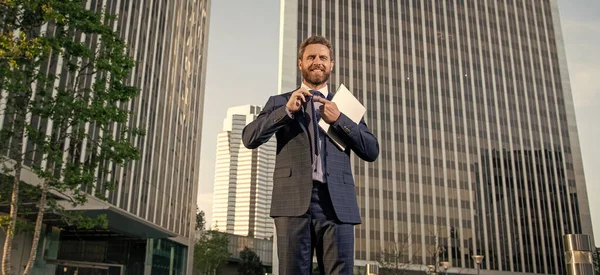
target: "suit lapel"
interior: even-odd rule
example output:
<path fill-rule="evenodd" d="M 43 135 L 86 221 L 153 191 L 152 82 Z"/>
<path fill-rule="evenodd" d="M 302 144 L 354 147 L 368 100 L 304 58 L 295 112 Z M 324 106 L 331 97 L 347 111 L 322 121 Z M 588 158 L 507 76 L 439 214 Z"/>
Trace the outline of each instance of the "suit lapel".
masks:
<path fill-rule="evenodd" d="M 295 116 L 296 118 L 296 120 L 299 125 L 308 137 L 309 137 L 309 133 L 307 129 L 307 126 L 309 122 L 309 118 L 306 113 L 305 110 L 303 110 Z"/>
<path fill-rule="evenodd" d="M 311 161 L 313 156 L 312 151 L 312 143 L 310 134 L 307 127 L 311 116 L 306 113 L 307 111 L 306 104 L 303 104 L 302 110 L 298 112 L 294 115 L 294 119 L 298 125 L 302 130 L 303 131 L 309 145 L 309 147 L 311 151 Z M 286 95 L 286 100 L 289 100 L 291 93 L 287 96 Z"/>
<path fill-rule="evenodd" d="M 330 89 L 328 92 L 327 100 L 331 101 L 332 100 L 334 95 L 335 95 L 335 91 L 338 89 Z"/>
<path fill-rule="evenodd" d="M 308 122 L 309 116 L 307 116 L 306 111 L 306 110 L 303 106 L 303 110 L 294 115 L 294 119 L 298 124 L 304 132 L 309 140 L 310 138 L 309 133 L 307 129 Z M 289 100 L 291 94 L 286 97 L 286 100 Z"/>

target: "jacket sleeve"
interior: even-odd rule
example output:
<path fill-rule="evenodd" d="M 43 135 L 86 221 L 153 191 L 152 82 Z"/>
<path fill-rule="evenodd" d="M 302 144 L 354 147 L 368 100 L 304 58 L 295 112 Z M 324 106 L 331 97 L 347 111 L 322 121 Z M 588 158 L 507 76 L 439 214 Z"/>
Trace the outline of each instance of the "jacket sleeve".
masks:
<path fill-rule="evenodd" d="M 249 149 L 254 149 L 266 142 L 272 137 L 274 133 L 292 120 L 286 109 L 285 104 L 276 104 L 277 96 L 271 96 L 256 119 L 244 127 L 242 134 L 242 140 L 245 147 Z M 284 100 L 279 96 L 282 101 Z"/>
<path fill-rule="evenodd" d="M 330 125 L 336 130 L 336 132 L 340 135 L 355 154 L 365 161 L 372 162 L 378 158 L 379 152 L 379 145 L 377 140 L 373 134 L 369 130 L 363 118 L 358 124 L 342 113 L 336 122 Z"/>

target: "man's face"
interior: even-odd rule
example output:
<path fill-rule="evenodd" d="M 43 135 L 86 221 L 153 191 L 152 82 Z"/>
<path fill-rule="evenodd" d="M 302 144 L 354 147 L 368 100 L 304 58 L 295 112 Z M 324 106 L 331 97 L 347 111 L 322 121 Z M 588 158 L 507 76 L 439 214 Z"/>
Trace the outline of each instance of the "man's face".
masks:
<path fill-rule="evenodd" d="M 303 79 L 311 85 L 318 86 L 327 82 L 333 67 L 334 63 L 330 56 L 330 51 L 327 46 L 320 44 L 310 44 L 305 49 L 302 58 L 298 61 L 298 65 L 302 73 Z"/>

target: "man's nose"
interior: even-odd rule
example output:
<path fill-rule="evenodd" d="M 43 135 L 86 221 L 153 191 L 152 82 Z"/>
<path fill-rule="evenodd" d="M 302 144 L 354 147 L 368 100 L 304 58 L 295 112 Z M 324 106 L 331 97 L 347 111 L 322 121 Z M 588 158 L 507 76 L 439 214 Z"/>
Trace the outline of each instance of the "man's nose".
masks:
<path fill-rule="evenodd" d="M 313 64 L 321 64 L 323 63 L 320 57 L 318 55 L 315 59 L 314 57 Z"/>

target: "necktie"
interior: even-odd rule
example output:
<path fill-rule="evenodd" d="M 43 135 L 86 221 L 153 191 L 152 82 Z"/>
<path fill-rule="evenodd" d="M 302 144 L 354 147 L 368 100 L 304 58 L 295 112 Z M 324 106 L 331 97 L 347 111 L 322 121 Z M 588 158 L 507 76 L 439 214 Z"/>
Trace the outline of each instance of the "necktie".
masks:
<path fill-rule="evenodd" d="M 313 126 L 314 144 L 314 149 L 315 155 L 319 156 L 319 143 L 320 139 L 319 138 L 318 121 L 320 118 L 320 111 L 319 109 L 315 107 L 314 98 L 316 96 L 320 97 L 324 97 L 323 94 L 318 91 L 314 90 L 310 90 L 309 92 L 313 95 L 310 99 L 312 109 L 311 114 L 312 118 L 311 118 Z"/>

